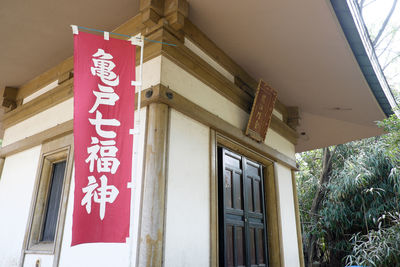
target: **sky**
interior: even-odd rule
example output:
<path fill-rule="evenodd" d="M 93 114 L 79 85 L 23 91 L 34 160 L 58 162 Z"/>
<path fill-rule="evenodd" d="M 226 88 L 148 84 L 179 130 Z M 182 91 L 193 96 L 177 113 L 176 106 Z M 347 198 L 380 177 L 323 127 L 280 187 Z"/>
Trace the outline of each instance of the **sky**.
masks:
<path fill-rule="evenodd" d="M 400 28 L 400 1 L 399 1 L 387 27 L 381 38 L 381 42 L 376 49 L 376 53 L 379 59 L 382 68 L 384 68 L 385 75 L 392 89 L 400 93 L 400 56 L 397 59 L 396 56 L 400 54 L 400 30 L 395 30 Z M 371 39 L 372 39 L 376 36 L 379 29 L 387 15 L 392 5 L 394 0 L 366 0 L 366 5 L 362 12 L 365 23 L 370 33 Z M 385 68 L 385 65 L 396 57 L 394 61 Z M 382 53 L 382 52 L 387 47 L 386 51 Z"/>

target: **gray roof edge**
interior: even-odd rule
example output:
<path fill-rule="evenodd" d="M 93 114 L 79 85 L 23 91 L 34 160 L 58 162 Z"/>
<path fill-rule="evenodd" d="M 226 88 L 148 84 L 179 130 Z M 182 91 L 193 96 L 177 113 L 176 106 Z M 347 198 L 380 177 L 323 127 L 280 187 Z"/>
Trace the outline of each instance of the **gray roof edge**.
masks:
<path fill-rule="evenodd" d="M 360 10 L 355 0 L 330 0 L 331 4 L 349 44 L 367 82 L 371 90 L 385 115 L 389 116 L 393 114 L 393 110 L 397 105 L 388 83 L 379 62 L 374 49 L 364 22 L 362 18 Z M 368 72 L 372 67 L 375 75 L 371 78 L 370 72 L 368 78 L 366 77 Z M 377 95 L 382 95 L 382 92 L 385 96 L 384 100 Z M 366 57 L 370 60 L 367 61 L 361 59 Z"/>

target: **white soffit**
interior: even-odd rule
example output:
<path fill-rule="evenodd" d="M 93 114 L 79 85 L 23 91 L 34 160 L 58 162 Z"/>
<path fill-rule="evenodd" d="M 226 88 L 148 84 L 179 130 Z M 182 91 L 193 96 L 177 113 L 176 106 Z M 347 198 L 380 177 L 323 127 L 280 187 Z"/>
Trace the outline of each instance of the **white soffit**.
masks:
<path fill-rule="evenodd" d="M 298 106 L 303 113 L 315 115 L 312 120 L 304 118 L 306 123 L 301 122 L 300 129 L 309 136 L 308 140 L 301 138 L 296 149 L 300 151 L 335 144 L 379 134 L 380 132 L 375 125 L 375 121 L 382 120 L 385 116 L 372 93 L 362 73 L 333 10 L 329 0 L 320 1 L 308 0 L 297 1 L 281 0 L 266 1 L 250 0 L 246 1 L 236 0 L 189 0 L 190 7 L 189 18 L 218 45 L 256 79 L 262 78 L 278 91 L 278 97 L 286 106 Z M 319 135 L 321 128 L 333 128 L 340 128 L 340 132 L 323 132 L 324 136 Z"/>

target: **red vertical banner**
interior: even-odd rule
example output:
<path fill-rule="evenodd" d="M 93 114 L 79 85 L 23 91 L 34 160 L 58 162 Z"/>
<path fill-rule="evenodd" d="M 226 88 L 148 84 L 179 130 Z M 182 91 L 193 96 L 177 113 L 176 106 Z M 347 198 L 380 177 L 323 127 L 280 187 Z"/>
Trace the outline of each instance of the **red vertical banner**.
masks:
<path fill-rule="evenodd" d="M 101 36 L 94 35 L 83 32 L 74 35 L 74 136 L 75 182 L 72 239 L 72 246 L 83 243 L 106 242 L 113 242 L 124 243 L 129 235 L 131 190 L 127 185 L 131 181 L 132 163 L 133 137 L 130 132 L 134 125 L 134 113 L 135 89 L 130 82 L 135 80 L 135 46 L 128 41 L 113 39 L 106 40 Z"/>

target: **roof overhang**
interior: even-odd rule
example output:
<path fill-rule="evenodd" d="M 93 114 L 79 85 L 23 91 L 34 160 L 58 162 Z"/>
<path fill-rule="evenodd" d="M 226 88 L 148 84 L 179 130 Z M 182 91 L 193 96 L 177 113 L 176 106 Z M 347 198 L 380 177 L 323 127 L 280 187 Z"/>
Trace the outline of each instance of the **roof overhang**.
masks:
<path fill-rule="evenodd" d="M 354 0 L 294 1 L 232 1 L 192 0 L 190 17 L 204 32 L 249 72 L 255 79 L 262 78 L 275 88 L 281 101 L 288 106 L 299 106 L 301 114 L 301 121 L 298 129 L 300 139 L 296 147 L 297 152 L 323 147 L 378 135 L 383 132 L 376 125 L 376 121 L 381 120 L 392 113 L 391 108 L 396 104 L 378 62 L 359 12 Z"/>
<path fill-rule="evenodd" d="M 395 104 L 379 66 L 366 34 L 364 25 L 354 9 L 354 2 L 340 0 L 306 1 L 212 0 L 188 0 L 190 8 L 189 18 L 221 48 L 256 79 L 262 78 L 277 90 L 279 99 L 287 106 L 296 106 L 300 108 L 301 123 L 298 129 L 301 137 L 295 149 L 299 152 L 381 134 L 381 130 L 376 127 L 375 122 L 384 119 L 390 112 L 390 107 Z M 133 0 L 60 1 L 41 0 L 31 4 L 18 1 L 7 0 L 0 11 L 0 32 L 2 39 L 0 50 L 2 61 L 0 65 L 0 87 L 9 86 L 18 87 L 68 57 L 72 55 L 72 41 L 70 23 L 109 31 L 139 13 L 139 1 Z"/>

